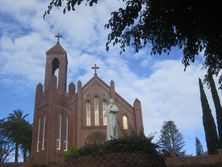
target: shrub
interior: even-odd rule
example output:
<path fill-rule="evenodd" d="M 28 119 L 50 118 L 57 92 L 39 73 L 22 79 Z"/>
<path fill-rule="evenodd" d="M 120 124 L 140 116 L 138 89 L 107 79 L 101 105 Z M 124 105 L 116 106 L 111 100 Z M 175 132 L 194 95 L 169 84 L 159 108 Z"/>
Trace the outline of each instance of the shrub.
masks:
<path fill-rule="evenodd" d="M 104 143 L 105 150 L 109 153 L 117 152 L 130 152 L 145 153 L 153 155 L 157 155 L 157 151 L 156 150 L 157 146 L 151 142 L 153 138 L 154 137 L 147 137 L 143 134 L 138 135 L 136 134 L 132 134 L 128 136 L 124 136 L 123 138 L 111 140 Z"/>
<path fill-rule="evenodd" d="M 68 149 L 64 154 L 64 159 L 67 160 L 74 158 L 79 156 L 79 150 L 75 148 L 71 147 L 69 148 Z"/>
<path fill-rule="evenodd" d="M 111 153 L 131 152 L 132 153 L 145 153 L 154 156 L 158 155 L 157 148 L 157 146 L 151 142 L 153 138 L 154 137 L 147 137 L 143 134 L 138 135 L 136 134 L 130 134 L 132 135 L 125 136 L 121 138 L 117 139 L 110 140 L 103 143 L 87 144 L 84 146 L 78 149 L 73 148 L 69 148 L 67 152 L 65 152 L 64 157 L 65 161 L 76 157 L 90 155 L 99 155 Z"/>

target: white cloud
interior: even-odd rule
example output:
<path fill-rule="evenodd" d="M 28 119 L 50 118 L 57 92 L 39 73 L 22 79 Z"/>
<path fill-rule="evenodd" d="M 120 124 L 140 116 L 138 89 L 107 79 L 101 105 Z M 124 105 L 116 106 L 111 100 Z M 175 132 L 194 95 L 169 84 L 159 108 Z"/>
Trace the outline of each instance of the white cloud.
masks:
<path fill-rule="evenodd" d="M 21 76 L 23 79 L 25 83 L 27 79 L 28 80 L 33 82 L 37 82 L 40 81 L 44 72 L 44 63 L 45 59 L 44 52 L 45 52 L 47 47 L 49 47 L 49 44 L 44 41 L 38 33 L 30 33 L 30 34 L 19 37 L 15 39 L 14 40 L 9 37 L 11 36 L 2 36 L 0 40 L 1 41 L 0 45 L 1 47 L 0 54 L 1 60 L 5 60 L 4 61 L 0 63 L 2 65 L 0 68 L 0 74 L 3 75 L 7 75 L 13 79 L 14 76 Z"/>
<path fill-rule="evenodd" d="M 185 72 L 183 72 L 183 67 L 180 62 L 172 60 L 170 61 L 163 61 L 155 63 L 154 66 L 155 70 L 150 76 L 146 78 L 132 77 L 125 77 L 121 76 L 121 81 L 116 80 L 121 95 L 128 98 L 132 104 L 133 98 L 138 97 L 142 102 L 144 119 L 145 129 L 147 133 L 160 129 L 161 124 L 165 120 L 174 120 L 182 130 L 189 131 L 201 127 L 201 112 L 199 96 L 198 77 L 203 76 L 204 72 L 200 70 L 200 65 L 189 69 Z M 183 121 L 185 120 L 191 120 L 189 121 Z M 190 122 L 193 122 L 191 126 Z"/>

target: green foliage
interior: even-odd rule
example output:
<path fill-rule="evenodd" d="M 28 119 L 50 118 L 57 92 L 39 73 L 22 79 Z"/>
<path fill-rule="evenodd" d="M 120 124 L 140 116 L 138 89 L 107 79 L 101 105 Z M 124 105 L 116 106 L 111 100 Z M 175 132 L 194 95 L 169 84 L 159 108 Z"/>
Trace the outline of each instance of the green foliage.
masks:
<path fill-rule="evenodd" d="M 142 134 L 140 135 L 133 134 L 128 136 L 124 136 L 123 138 L 115 139 L 102 143 L 88 144 L 81 148 L 77 149 L 73 148 L 69 148 L 67 152 L 65 152 L 64 156 L 65 160 L 68 160 L 76 157 L 90 155 L 100 155 L 112 153 L 132 152 L 135 153 L 145 153 L 154 156 L 158 155 L 157 149 L 156 151 L 157 146 L 150 141 L 154 138 L 152 137 L 144 137 L 146 136 Z"/>
<path fill-rule="evenodd" d="M 104 149 L 102 144 L 100 143 L 97 143 L 93 144 L 88 144 L 83 147 L 79 149 L 79 156 L 94 155 L 98 155 L 103 154 L 105 150 Z"/>
<path fill-rule="evenodd" d="M 218 94 L 214 80 L 212 74 L 209 74 L 208 76 L 209 84 L 211 91 L 212 96 L 215 108 L 216 114 L 217 125 L 218 133 L 218 139 L 219 143 L 218 148 L 222 148 L 222 109 L 219 96 L 218 95 Z"/>
<path fill-rule="evenodd" d="M 216 127 L 211 111 L 206 95 L 204 91 L 203 85 L 201 79 L 199 79 L 199 83 L 200 93 L 201 103 L 203 114 L 202 119 L 203 117 L 203 123 L 205 134 L 206 141 L 207 145 L 208 152 L 209 154 L 213 154 L 216 153 L 216 149 L 218 148 L 218 139 L 217 134 Z"/>
<path fill-rule="evenodd" d="M 97 3 L 97 0 L 67 0 L 66 6 L 64 7 L 63 12 L 65 15 L 66 11 L 74 10 L 73 11 L 75 10 L 75 6 L 80 5 L 83 1 L 87 1 L 86 2 L 85 4 L 89 4 L 89 6 L 93 6 L 92 5 Z M 61 7 L 62 5 L 62 1 L 64 0 L 52 0 L 48 6 L 48 10 L 45 12 L 43 17 L 45 17 L 47 13 L 48 14 L 49 14 L 51 10 L 53 7 L 53 6 L 57 7 Z"/>
<path fill-rule="evenodd" d="M 201 155 L 205 152 L 203 152 L 203 147 L 199 139 L 196 137 L 195 141 L 196 153 L 197 156 Z"/>
<path fill-rule="evenodd" d="M 79 155 L 79 150 L 75 149 L 77 148 L 70 147 L 72 148 L 68 148 L 68 149 L 64 154 L 64 159 L 67 160 L 71 159 L 75 157 L 78 157 Z"/>
<path fill-rule="evenodd" d="M 31 143 L 32 129 L 32 125 L 27 121 L 24 119 L 29 115 L 23 115 L 23 114 L 22 110 L 18 109 L 16 110 L 14 110 L 12 114 L 11 112 L 8 117 L 4 119 L 4 121 L 2 125 L 2 131 L 5 136 L 6 136 L 7 140 L 14 144 L 15 146 L 15 162 L 18 162 L 19 146 L 21 147 L 24 154 L 25 156 L 27 152 L 27 151 L 31 152 Z"/>
<path fill-rule="evenodd" d="M 0 164 L 5 162 L 5 160 L 6 162 L 8 158 L 13 150 L 13 148 L 10 142 L 8 140 L 7 142 L 7 137 L 4 135 L 3 130 L 3 124 L 4 120 L 0 120 L 0 135 L 1 133 L 0 138 Z"/>
<path fill-rule="evenodd" d="M 131 134 L 133 135 L 126 136 L 123 138 L 119 138 L 121 139 L 107 141 L 105 144 L 105 148 L 107 152 L 129 152 L 146 153 L 152 155 L 157 155 L 157 151 L 156 150 L 157 146 L 152 143 L 151 140 L 154 138 L 152 137 L 147 137 L 143 134 L 138 135 L 136 134 Z"/>
<path fill-rule="evenodd" d="M 109 50 L 109 44 L 113 45 L 120 44 L 121 51 L 125 51 L 126 46 L 133 46 L 137 52 L 141 49 L 147 46 L 148 42 L 152 47 L 152 54 L 170 53 L 172 47 L 177 47 L 183 50 L 183 64 L 187 67 L 192 62 L 194 62 L 197 55 L 202 52 L 204 53 L 204 61 L 203 65 L 210 72 L 218 75 L 222 67 L 222 54 L 221 50 L 222 46 L 222 24 L 220 23 L 222 12 L 222 6 L 220 1 L 216 0 L 195 1 L 189 0 L 122 0 L 125 4 L 118 9 L 118 10 L 111 13 L 111 17 L 105 27 L 111 31 L 108 35 L 108 39 L 106 45 L 106 49 Z M 98 0 L 67 0 L 66 2 L 61 0 L 51 0 L 47 10 L 44 15 L 49 14 L 53 7 L 63 7 L 63 13 L 66 13 L 66 11 L 75 10 L 77 5 L 85 4 L 89 4 L 89 6 L 96 4 Z M 222 80 L 222 75 L 220 75 L 220 83 Z"/>
<path fill-rule="evenodd" d="M 176 155 L 177 156 L 183 156 L 185 155 L 185 151 L 183 151 L 184 143 L 185 145 L 184 139 L 182 135 L 177 128 L 174 122 L 172 121 L 165 121 L 163 124 L 162 128 L 160 132 L 160 138 L 158 142 L 159 146 L 160 146 L 161 150 L 165 155 L 172 154 Z"/>

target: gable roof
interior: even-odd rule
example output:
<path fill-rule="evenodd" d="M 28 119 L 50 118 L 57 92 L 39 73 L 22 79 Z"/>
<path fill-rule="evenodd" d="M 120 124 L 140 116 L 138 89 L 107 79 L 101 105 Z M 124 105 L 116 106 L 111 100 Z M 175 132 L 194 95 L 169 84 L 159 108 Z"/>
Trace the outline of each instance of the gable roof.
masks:
<path fill-rule="evenodd" d="M 91 78 L 82 88 L 82 89 L 86 89 L 91 85 L 96 82 L 100 82 L 102 85 L 108 89 L 110 89 L 110 86 L 107 84 L 101 79 L 97 76 L 95 76 Z"/>
<path fill-rule="evenodd" d="M 110 86 L 100 78 L 97 76 L 95 76 L 91 78 L 82 88 L 83 91 L 90 87 L 91 85 L 97 82 L 98 85 L 98 81 L 102 86 L 103 84 L 104 88 L 110 90 Z M 122 97 L 115 91 L 115 94 L 116 98 L 120 99 L 122 101 L 127 105 L 132 108 L 134 107 Z"/>
<path fill-rule="evenodd" d="M 61 43 L 57 42 L 56 45 L 55 45 L 45 53 L 48 55 L 51 54 L 60 54 L 58 55 L 62 54 L 67 55 L 66 51 L 65 50 L 60 44 Z"/>

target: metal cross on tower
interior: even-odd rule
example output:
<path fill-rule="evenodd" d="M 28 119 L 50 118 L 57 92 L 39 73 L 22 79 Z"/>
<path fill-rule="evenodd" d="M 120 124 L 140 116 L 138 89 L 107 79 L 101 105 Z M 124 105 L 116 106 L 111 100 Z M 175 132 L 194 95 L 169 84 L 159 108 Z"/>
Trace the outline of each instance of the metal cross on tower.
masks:
<path fill-rule="evenodd" d="M 57 38 L 57 43 L 59 43 L 59 38 L 63 37 L 62 36 L 59 32 L 57 35 L 54 36 Z"/>
<path fill-rule="evenodd" d="M 97 76 L 97 69 L 99 69 L 99 68 L 95 63 L 94 67 L 91 68 L 94 69 L 94 76 Z"/>

